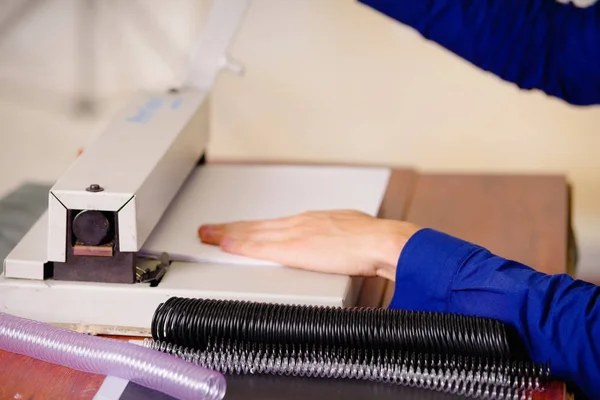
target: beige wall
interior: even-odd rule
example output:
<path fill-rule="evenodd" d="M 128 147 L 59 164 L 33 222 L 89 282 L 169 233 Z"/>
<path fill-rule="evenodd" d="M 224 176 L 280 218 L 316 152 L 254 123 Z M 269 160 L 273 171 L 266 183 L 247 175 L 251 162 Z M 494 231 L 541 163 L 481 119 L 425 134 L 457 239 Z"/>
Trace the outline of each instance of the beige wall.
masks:
<path fill-rule="evenodd" d="M 537 92 L 523 92 L 472 66 L 433 44 L 427 43 L 410 30 L 350 0 L 255 0 L 245 21 L 232 54 L 246 65 L 245 77 L 223 75 L 216 87 L 211 155 L 227 157 L 311 160 L 368 161 L 416 167 L 428 170 L 566 173 L 574 185 L 576 226 L 583 253 L 581 265 L 584 279 L 592 276 L 600 258 L 600 129 L 600 108 L 573 108 Z M 56 102 L 26 113 L 2 96 L 0 120 L 11 122 L 11 130 L 53 147 L 53 152 L 32 150 L 29 143 L 18 144 L 3 134 L 1 145 L 10 142 L 16 151 L 0 162 L 1 167 L 19 168 L 18 176 L 52 177 L 60 173 L 80 145 L 86 143 L 98 133 L 118 101 L 109 101 L 104 113 L 94 121 L 73 120 L 57 110 Z M 128 35 L 129 44 L 120 50 L 121 58 L 105 43 L 105 75 L 102 88 L 109 100 L 113 94 L 135 87 L 167 84 L 173 75 L 151 53 Z M 173 1 L 168 13 L 163 2 L 149 1 L 141 2 L 150 5 L 174 39 L 184 50 L 191 42 L 195 26 L 190 17 L 202 14 L 203 7 L 192 0 Z M 136 70 L 149 69 L 142 77 L 135 77 L 125 56 L 133 59 Z M 33 160 L 46 166 L 41 174 Z M 68 81 L 69 74 L 62 74 L 63 80 Z"/>

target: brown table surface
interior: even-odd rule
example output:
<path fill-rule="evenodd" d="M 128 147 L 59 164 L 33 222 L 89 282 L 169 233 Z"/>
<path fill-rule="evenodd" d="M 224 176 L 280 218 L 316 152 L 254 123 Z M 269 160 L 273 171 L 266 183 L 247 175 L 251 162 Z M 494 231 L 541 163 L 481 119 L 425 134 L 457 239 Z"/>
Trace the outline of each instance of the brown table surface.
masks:
<path fill-rule="evenodd" d="M 487 247 L 499 255 L 523 262 L 541 271 L 549 273 L 562 273 L 568 270 L 570 219 L 569 187 L 566 180 L 559 176 L 453 175 L 420 174 L 410 169 L 395 169 L 379 216 L 387 218 L 406 219 L 424 226 L 435 228 Z M 92 399 L 103 381 L 104 376 L 87 374 L 5 352 L 0 351 L 0 400 L 7 399 Z M 564 387 L 558 384 L 539 399 L 563 399 Z M 382 280 L 372 280 L 371 285 L 385 285 Z"/>
<path fill-rule="evenodd" d="M 420 225 L 436 228 L 450 234 L 483 246 L 500 256 L 518 261 L 544 272 L 553 274 L 566 272 L 569 238 L 570 214 L 569 187 L 564 177 L 558 176 L 488 175 L 448 175 L 426 174 L 420 176 L 411 200 L 411 206 L 407 215 L 407 219 Z"/>

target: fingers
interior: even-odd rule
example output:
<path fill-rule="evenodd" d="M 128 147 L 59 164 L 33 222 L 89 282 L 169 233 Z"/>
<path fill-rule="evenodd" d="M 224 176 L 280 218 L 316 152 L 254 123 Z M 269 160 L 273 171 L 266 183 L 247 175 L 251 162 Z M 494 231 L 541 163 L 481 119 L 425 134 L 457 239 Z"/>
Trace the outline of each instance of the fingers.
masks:
<path fill-rule="evenodd" d="M 219 245 L 222 245 L 224 241 L 228 240 L 245 241 L 265 241 L 276 242 L 290 239 L 295 236 L 294 230 L 287 228 L 285 229 L 270 229 L 262 230 L 236 231 L 227 231 L 221 234 L 219 240 Z"/>
<path fill-rule="evenodd" d="M 294 228 L 296 221 L 294 217 L 256 221 L 243 221 L 224 224 L 212 224 L 202 225 L 198 230 L 198 235 L 203 243 L 220 246 L 226 252 L 233 254 L 274 262 L 288 266 L 293 267 L 290 263 L 290 252 L 294 246 L 294 236 L 298 233 Z"/>
<path fill-rule="evenodd" d="M 203 243 L 214 245 L 219 245 L 223 238 L 224 228 L 208 225 L 204 225 L 199 227 L 198 231 L 198 235 L 200 239 Z"/>
<path fill-rule="evenodd" d="M 229 238 L 225 238 L 221 243 L 221 247 L 224 251 L 232 254 L 274 262 L 289 267 L 298 267 L 293 261 L 295 244 L 293 240 L 269 241 L 242 240 Z"/>
<path fill-rule="evenodd" d="M 202 242 L 209 244 L 216 245 L 220 245 L 223 240 L 226 236 L 232 237 L 234 236 L 238 237 L 245 232 L 249 232 L 249 229 L 241 225 L 239 225 L 235 224 L 204 225 L 200 227 L 198 231 L 199 236 Z"/>
<path fill-rule="evenodd" d="M 198 235 L 203 243 L 215 245 L 219 245 L 225 237 L 239 238 L 240 239 L 249 237 L 250 235 L 260 231 L 282 231 L 287 228 L 298 228 L 301 226 L 314 226 L 317 224 L 336 216 L 356 215 L 356 212 L 351 210 L 340 210 L 334 211 L 307 212 L 282 218 L 268 219 L 256 221 L 241 221 L 222 224 L 207 224 L 198 228 Z M 262 233 L 263 237 L 276 233 Z"/>
<path fill-rule="evenodd" d="M 269 220 L 249 222 L 238 222 L 226 224 L 203 225 L 198 230 L 198 235 L 203 243 L 215 245 L 220 245 L 225 238 L 240 240 L 251 240 L 255 241 L 268 240 L 280 241 L 291 237 L 293 232 L 290 228 L 294 225 L 290 218 L 284 219 Z"/>

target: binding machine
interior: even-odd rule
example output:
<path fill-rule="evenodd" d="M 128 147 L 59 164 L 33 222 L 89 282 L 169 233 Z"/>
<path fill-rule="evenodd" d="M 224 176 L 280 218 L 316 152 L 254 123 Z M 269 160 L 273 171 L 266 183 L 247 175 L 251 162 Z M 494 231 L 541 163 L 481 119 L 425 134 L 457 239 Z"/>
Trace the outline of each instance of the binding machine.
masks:
<path fill-rule="evenodd" d="M 198 46 L 192 57 L 190 72 L 181 87 L 158 93 L 139 93 L 114 118 L 105 131 L 70 167 L 49 191 L 47 210 L 4 261 L 4 273 L 0 278 L 0 311 L 85 332 L 99 334 L 148 335 L 153 313 L 162 301 L 172 296 L 193 297 L 209 297 L 306 303 L 324 305 L 354 305 L 363 280 L 346 277 L 316 275 L 309 272 L 267 268 L 228 268 L 207 264 L 198 269 L 198 263 L 171 261 L 168 254 L 145 256 L 141 254 L 143 247 L 171 205 L 185 186 L 198 179 L 197 169 L 205 168 L 205 154 L 209 139 L 211 90 L 218 73 L 225 68 L 238 73 L 243 69 L 228 58 L 228 50 L 250 1 L 234 0 L 214 1 Z"/>

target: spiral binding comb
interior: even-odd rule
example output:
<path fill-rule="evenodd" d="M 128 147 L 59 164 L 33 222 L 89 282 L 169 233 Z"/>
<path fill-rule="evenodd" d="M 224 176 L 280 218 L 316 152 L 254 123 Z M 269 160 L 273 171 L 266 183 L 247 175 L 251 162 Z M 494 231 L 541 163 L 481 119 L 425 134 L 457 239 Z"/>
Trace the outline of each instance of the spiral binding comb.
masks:
<path fill-rule="evenodd" d="M 384 309 L 345 308 L 287 305 L 219 300 L 187 299 L 174 297 L 159 306 L 152 320 L 152 340 L 146 340 L 145 345 L 205 367 L 229 374 L 266 374 L 309 377 L 358 379 L 409 386 L 482 399 L 528 399 L 534 392 L 543 390 L 550 374 L 549 367 L 515 357 L 504 325 L 496 320 L 456 315 Z"/>

